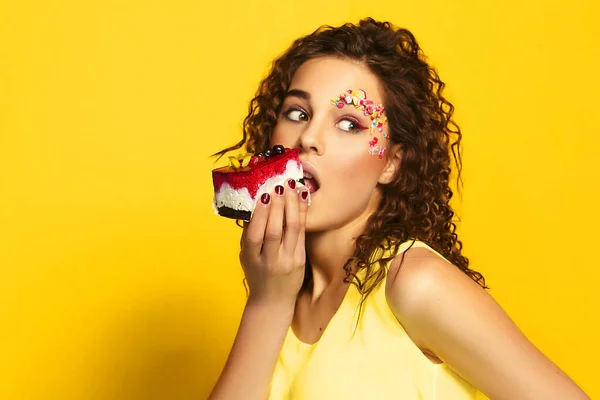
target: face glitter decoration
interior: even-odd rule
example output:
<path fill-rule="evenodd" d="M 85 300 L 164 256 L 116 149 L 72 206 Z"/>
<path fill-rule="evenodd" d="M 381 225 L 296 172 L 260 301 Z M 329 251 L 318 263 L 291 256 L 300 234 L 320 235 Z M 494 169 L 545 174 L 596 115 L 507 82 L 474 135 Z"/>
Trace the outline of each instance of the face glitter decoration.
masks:
<path fill-rule="evenodd" d="M 373 138 L 369 143 L 369 154 L 372 155 L 377 155 L 379 159 L 383 159 L 384 155 L 385 155 L 386 147 L 377 145 L 378 141 L 378 137 L 373 137 Z"/>
<path fill-rule="evenodd" d="M 387 121 L 387 117 L 384 114 L 385 111 L 383 105 L 379 104 L 374 104 L 373 101 L 367 99 L 365 91 L 359 89 L 358 91 L 348 90 L 337 97 L 331 99 L 332 104 L 341 109 L 346 105 L 352 105 L 357 109 L 363 111 L 364 115 L 370 117 L 371 121 L 371 134 L 375 128 L 380 132 L 383 132 L 383 124 Z M 383 133 L 384 138 L 387 137 L 387 133 Z"/>
<path fill-rule="evenodd" d="M 387 118 L 384 114 L 385 111 L 383 105 L 374 103 L 366 98 L 366 94 L 364 90 L 359 89 L 358 91 L 348 90 L 337 97 L 331 99 L 332 104 L 341 109 L 346 105 L 352 105 L 357 109 L 363 111 L 365 116 L 369 116 L 371 120 L 370 129 L 372 135 L 374 129 L 382 133 L 384 138 L 387 138 L 387 134 L 383 132 L 383 124 L 387 122 Z M 379 159 L 383 159 L 386 151 L 386 147 L 377 145 L 378 141 L 378 137 L 374 137 L 369 143 L 369 155 L 377 155 Z"/>

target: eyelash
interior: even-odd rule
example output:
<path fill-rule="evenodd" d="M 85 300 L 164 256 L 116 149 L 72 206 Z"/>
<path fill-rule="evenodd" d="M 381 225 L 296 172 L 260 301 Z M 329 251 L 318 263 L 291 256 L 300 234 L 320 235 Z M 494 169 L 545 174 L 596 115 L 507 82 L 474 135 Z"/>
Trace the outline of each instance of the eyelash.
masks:
<path fill-rule="evenodd" d="M 341 122 L 346 121 L 351 122 L 356 127 L 347 131 L 342 129 L 344 132 L 355 133 L 368 129 L 368 127 L 363 126 L 357 119 L 352 117 L 346 116 L 339 120 L 336 124 L 336 126 Z M 282 112 L 283 117 L 288 121 L 297 123 L 302 121 L 298 121 L 290 118 L 289 116 L 292 112 L 296 111 L 301 113 L 305 115 L 308 120 L 311 116 L 304 109 L 297 107 L 290 107 Z"/>
<path fill-rule="evenodd" d="M 336 125 L 343 121 L 348 121 L 354 124 L 355 128 L 345 132 L 356 133 L 368 129 L 368 128 L 364 126 L 355 118 L 346 116 L 336 123 Z"/>
<path fill-rule="evenodd" d="M 297 107 L 291 107 L 282 112 L 283 117 L 287 120 L 293 122 L 301 122 L 290 118 L 289 116 L 293 111 L 297 111 L 303 114 L 308 118 L 310 118 L 309 114 L 304 109 Z"/>

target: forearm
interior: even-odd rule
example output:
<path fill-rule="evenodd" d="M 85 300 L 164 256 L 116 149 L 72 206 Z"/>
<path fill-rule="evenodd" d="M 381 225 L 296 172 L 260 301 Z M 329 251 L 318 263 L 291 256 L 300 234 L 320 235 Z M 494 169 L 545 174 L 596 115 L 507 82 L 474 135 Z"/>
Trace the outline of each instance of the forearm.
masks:
<path fill-rule="evenodd" d="M 274 306 L 249 301 L 246 305 L 234 343 L 225 366 L 208 400 L 235 400 L 239 399 L 254 400 L 265 400 L 268 396 L 270 384 L 277 360 L 287 332 L 291 324 L 294 309 L 293 305 L 282 305 Z"/>

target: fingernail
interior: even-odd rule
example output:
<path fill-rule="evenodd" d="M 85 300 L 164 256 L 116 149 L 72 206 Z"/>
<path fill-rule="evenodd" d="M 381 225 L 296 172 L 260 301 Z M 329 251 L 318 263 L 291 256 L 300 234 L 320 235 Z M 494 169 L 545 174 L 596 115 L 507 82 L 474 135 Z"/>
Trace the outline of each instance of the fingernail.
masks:
<path fill-rule="evenodd" d="M 288 182 L 288 184 L 291 189 L 295 189 L 296 185 L 296 183 L 293 179 L 289 179 Z"/>
<path fill-rule="evenodd" d="M 268 204 L 270 200 L 270 195 L 268 193 L 264 193 L 261 197 L 261 202 L 264 204 Z"/>
<path fill-rule="evenodd" d="M 283 195 L 284 189 L 284 187 L 280 185 L 277 185 L 275 188 L 275 192 L 279 195 Z"/>
<path fill-rule="evenodd" d="M 308 195 L 308 191 L 303 191 L 301 194 L 302 201 L 303 200 L 307 200 Z"/>

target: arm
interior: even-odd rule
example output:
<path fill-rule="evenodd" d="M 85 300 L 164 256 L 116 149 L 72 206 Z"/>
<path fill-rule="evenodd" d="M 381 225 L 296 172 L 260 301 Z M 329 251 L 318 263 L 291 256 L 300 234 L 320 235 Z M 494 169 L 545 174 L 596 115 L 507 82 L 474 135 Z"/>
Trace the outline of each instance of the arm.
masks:
<path fill-rule="evenodd" d="M 392 266 L 386 294 L 392 310 L 411 338 L 420 348 L 430 351 L 466 380 L 493 400 L 552 400 L 564 399 L 579 400 L 590 399 L 571 379 L 546 357 L 527 339 L 488 293 L 457 268 L 426 249 L 418 248 L 407 251 L 403 265 L 399 268 Z"/>
<path fill-rule="evenodd" d="M 303 282 L 305 264 L 304 229 L 307 207 L 307 201 L 296 193 L 293 182 L 285 191 L 282 186 L 271 196 L 264 197 L 257 205 L 251 221 L 244 229 L 241 241 L 240 261 L 249 286 L 249 296 L 233 346 L 223 371 L 208 400 L 264 400 L 268 397 L 275 366 L 287 332 L 292 322 L 296 298 Z M 283 226 L 285 214 L 285 230 Z"/>
<path fill-rule="evenodd" d="M 293 307 L 254 303 L 249 301 L 246 305 L 234 343 L 223 371 L 211 395 L 208 400 L 235 399 L 266 399 L 278 356 L 293 316 Z"/>

